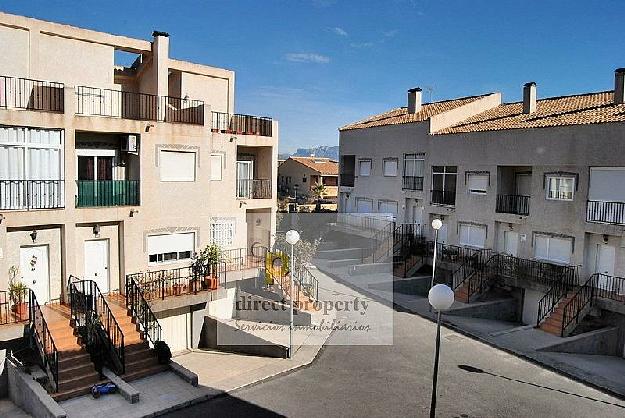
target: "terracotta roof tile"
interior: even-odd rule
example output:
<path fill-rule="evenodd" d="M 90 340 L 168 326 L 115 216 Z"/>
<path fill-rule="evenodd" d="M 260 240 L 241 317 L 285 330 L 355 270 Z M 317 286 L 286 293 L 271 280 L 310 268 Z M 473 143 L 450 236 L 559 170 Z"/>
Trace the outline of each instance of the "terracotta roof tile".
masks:
<path fill-rule="evenodd" d="M 424 121 L 433 116 L 472 102 L 485 96 L 471 96 L 469 97 L 459 98 L 455 99 L 429 103 L 424 103 L 420 111 L 409 115 L 406 107 L 397 108 L 380 114 L 374 115 L 360 121 L 340 127 L 340 131 L 366 128 L 389 125 L 403 124 Z"/>
<path fill-rule="evenodd" d="M 502 104 L 489 110 L 469 118 L 453 126 L 440 130 L 435 134 L 446 134 L 455 133 L 522 129 L 615 122 L 625 122 L 625 105 L 617 105 L 613 103 L 613 91 L 600 92 L 542 99 L 537 101 L 536 111 L 530 114 L 524 114 L 522 110 L 522 102 Z"/>
<path fill-rule="evenodd" d="M 318 172 L 322 175 L 338 175 L 338 162 L 334 160 L 328 158 L 314 157 L 290 157 L 290 159 L 294 160 Z"/>

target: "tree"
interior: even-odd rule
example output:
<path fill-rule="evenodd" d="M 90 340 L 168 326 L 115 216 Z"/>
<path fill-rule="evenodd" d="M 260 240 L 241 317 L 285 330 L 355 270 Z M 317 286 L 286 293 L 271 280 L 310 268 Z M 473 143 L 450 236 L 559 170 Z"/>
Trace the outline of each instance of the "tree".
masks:
<path fill-rule="evenodd" d="M 311 192 L 315 195 L 317 200 L 316 204 L 315 211 L 320 211 L 321 209 L 321 200 L 325 195 L 327 192 L 325 185 L 319 182 L 318 182 L 312 187 Z"/>

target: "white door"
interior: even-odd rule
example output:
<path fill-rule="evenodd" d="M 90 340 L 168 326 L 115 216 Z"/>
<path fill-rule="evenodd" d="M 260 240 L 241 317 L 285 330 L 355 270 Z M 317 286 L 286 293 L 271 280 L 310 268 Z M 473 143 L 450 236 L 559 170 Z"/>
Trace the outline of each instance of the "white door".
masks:
<path fill-rule="evenodd" d="M 237 197 L 242 198 L 249 198 L 251 194 L 252 189 L 253 169 L 252 161 L 237 161 Z"/>
<path fill-rule="evenodd" d="M 49 288 L 50 282 L 49 271 L 48 248 L 47 244 L 42 246 L 29 246 L 20 248 L 20 271 L 22 276 L 21 281 L 35 293 L 38 303 L 41 304 L 49 302 Z"/>
<path fill-rule="evenodd" d="M 608 276 L 614 276 L 615 256 L 616 249 L 615 247 L 603 244 L 597 244 L 595 268 L 595 273 L 601 273 L 598 280 L 598 287 L 604 289 L 608 289 L 610 285 Z"/>
<path fill-rule="evenodd" d="M 447 224 L 443 223 L 441 227 L 438 232 L 438 242 L 441 243 L 447 243 L 448 237 L 448 231 Z"/>
<path fill-rule="evenodd" d="M 504 251 L 505 253 L 516 257 L 518 254 L 518 250 L 519 234 L 514 231 L 504 231 Z"/>
<path fill-rule="evenodd" d="M 531 174 L 516 174 L 516 194 L 524 196 L 531 196 Z"/>
<path fill-rule="evenodd" d="M 411 223 L 420 225 L 422 224 L 423 208 L 423 207 L 418 205 L 418 203 L 414 203 L 412 206 L 411 215 Z"/>
<path fill-rule="evenodd" d="M 109 293 L 109 239 L 103 239 L 101 240 L 89 240 L 84 242 L 84 278 L 95 281 L 97 283 L 99 290 L 103 293 Z"/>
<path fill-rule="evenodd" d="M 188 329 L 188 323 L 189 313 L 179 315 L 175 315 L 158 319 L 162 329 L 162 338 L 168 345 L 173 353 L 182 351 L 189 348 L 187 335 Z"/>

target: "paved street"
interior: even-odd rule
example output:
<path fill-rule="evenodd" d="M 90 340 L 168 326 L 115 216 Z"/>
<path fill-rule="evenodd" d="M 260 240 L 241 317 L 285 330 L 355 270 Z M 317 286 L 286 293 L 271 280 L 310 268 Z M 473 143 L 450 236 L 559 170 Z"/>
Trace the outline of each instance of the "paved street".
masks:
<path fill-rule="evenodd" d="M 274 416 L 281 415 L 293 417 L 330 416 L 428 416 L 435 327 L 431 322 L 409 313 L 394 312 L 394 346 L 326 346 L 311 366 L 235 392 L 169 415 L 170 417 L 231 416 Z M 440 366 L 438 416 L 445 417 L 592 417 L 622 417 L 625 413 L 625 401 L 621 401 L 498 350 L 448 330 L 443 330 L 442 355 Z M 465 371 L 458 366 L 469 366 L 485 371 L 481 373 Z"/>

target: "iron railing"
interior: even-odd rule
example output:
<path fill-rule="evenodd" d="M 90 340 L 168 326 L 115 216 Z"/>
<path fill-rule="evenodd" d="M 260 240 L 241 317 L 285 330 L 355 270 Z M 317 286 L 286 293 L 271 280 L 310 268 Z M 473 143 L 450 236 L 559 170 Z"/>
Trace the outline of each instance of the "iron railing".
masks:
<path fill-rule="evenodd" d="M 315 301 L 319 300 L 319 288 L 318 279 L 311 273 L 307 267 L 301 264 L 295 264 L 295 274 L 294 278 L 300 290 L 307 296 Z"/>
<path fill-rule="evenodd" d="M 596 297 L 613 300 L 619 302 L 625 303 L 625 278 L 613 276 L 601 273 L 595 273 L 596 280 L 593 282 Z"/>
<path fill-rule="evenodd" d="M 0 76 L 0 108 L 10 108 L 54 112 L 58 112 L 62 113 L 64 110 L 64 84 L 62 83 L 4 76 Z"/>
<path fill-rule="evenodd" d="M 136 279 L 130 275 L 126 277 L 125 289 L 126 291 L 126 306 L 138 326 L 143 333 L 153 345 L 158 341 L 161 341 L 162 329 L 157 319 L 146 300 L 142 289 Z"/>
<path fill-rule="evenodd" d="M 76 207 L 99 207 L 122 206 L 135 206 L 140 204 L 140 185 L 139 180 L 77 180 L 77 186 Z"/>
<path fill-rule="evenodd" d="M 354 187 L 355 176 L 353 173 L 347 174 L 349 173 L 341 173 L 339 177 L 340 179 L 340 186 L 353 187 Z"/>
<path fill-rule="evenodd" d="M 117 374 L 125 374 L 125 353 L 124 336 L 121 328 L 95 281 L 91 280 L 81 280 L 71 275 L 68 280 L 68 285 L 70 297 L 70 308 L 72 323 L 92 356 L 96 358 L 95 363 L 97 370 L 101 372 L 103 364 L 107 366 Z"/>
<path fill-rule="evenodd" d="M 550 316 L 560 302 L 567 294 L 571 288 L 570 284 L 566 282 L 556 282 L 539 301 L 538 306 L 538 313 L 536 326 L 538 327 L 543 320 Z"/>
<path fill-rule="evenodd" d="M 236 186 L 236 197 L 246 199 L 271 199 L 271 185 L 272 181 L 269 179 L 237 179 Z"/>
<path fill-rule="evenodd" d="M 587 216 L 586 221 L 591 222 L 606 223 L 610 224 L 625 225 L 625 202 L 618 202 L 596 201 L 589 200 L 587 203 Z"/>
<path fill-rule="evenodd" d="M 260 267 L 264 265 L 264 260 L 265 254 L 263 254 L 259 247 L 255 247 L 250 251 L 245 248 L 241 248 L 221 250 L 220 258 L 223 263 L 224 261 L 226 271 L 235 271 L 250 268 Z M 256 255 L 254 252 L 254 248 L 256 248 Z M 262 247 L 266 250 L 266 247 Z"/>
<path fill-rule="evenodd" d="M 159 96 L 150 94 L 82 86 L 76 87 L 77 103 L 76 115 L 99 116 L 137 120 L 160 121 L 176 123 L 183 123 L 204 125 L 204 102 L 200 100 L 185 99 L 167 96 Z"/>
<path fill-rule="evenodd" d="M 561 335 L 564 337 L 571 325 L 575 326 L 583 319 L 582 315 L 586 308 L 592 305 L 594 298 L 595 284 L 598 276 L 594 273 L 587 281 L 574 292 L 570 300 L 564 305 L 562 322 Z"/>
<path fill-rule="evenodd" d="M 216 132 L 220 132 L 247 135 L 272 136 L 272 118 L 240 114 L 232 114 L 221 112 L 212 112 L 212 130 Z"/>
<path fill-rule="evenodd" d="M 518 195 L 497 195 L 496 210 L 497 213 L 507 213 L 520 215 L 524 216 L 528 216 L 529 214 L 530 196 Z"/>
<path fill-rule="evenodd" d="M 0 209 L 5 210 L 20 210 L 49 209 L 64 208 L 64 180 L 0 180 Z"/>
<path fill-rule="evenodd" d="M 420 176 L 403 176 L 403 184 L 402 188 L 406 190 L 411 190 L 422 191 L 423 189 L 423 185 L 424 177 Z"/>
<path fill-rule="evenodd" d="M 497 265 L 498 275 L 505 278 L 521 279 L 549 286 L 559 283 L 564 283 L 568 286 L 573 286 L 578 284 L 578 266 L 558 265 L 542 261 L 520 258 L 505 254 L 499 254 Z"/>
<path fill-rule="evenodd" d="M 431 203 L 433 204 L 451 206 L 455 206 L 456 195 L 456 191 L 440 190 L 431 190 Z"/>
<path fill-rule="evenodd" d="M 29 289 L 26 288 L 22 290 L 10 292 L 8 291 L 0 290 L 0 325 L 23 322 L 29 320 Z"/>
<path fill-rule="evenodd" d="M 51 375 L 53 384 L 53 391 L 58 391 L 58 374 L 59 353 L 39 304 L 33 291 L 29 289 L 29 325 L 31 342 L 31 346 L 37 350 L 42 369 Z"/>

